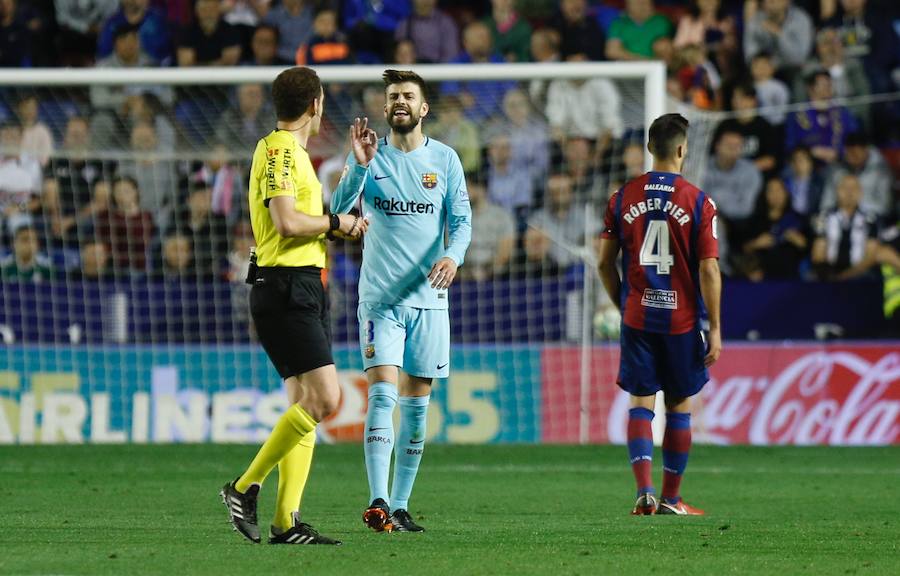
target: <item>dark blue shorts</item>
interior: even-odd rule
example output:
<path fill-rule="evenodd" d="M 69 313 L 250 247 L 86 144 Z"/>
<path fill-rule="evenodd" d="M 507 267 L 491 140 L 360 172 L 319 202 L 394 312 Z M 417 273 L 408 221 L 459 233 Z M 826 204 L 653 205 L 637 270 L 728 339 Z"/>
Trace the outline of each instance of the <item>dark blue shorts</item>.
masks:
<path fill-rule="evenodd" d="M 661 390 L 670 398 L 684 398 L 696 395 L 710 378 L 703 362 L 706 351 L 705 341 L 699 328 L 680 335 L 661 334 L 634 329 L 623 324 L 621 335 L 620 367 L 617 384 L 625 391 L 635 396 L 650 396 Z"/>

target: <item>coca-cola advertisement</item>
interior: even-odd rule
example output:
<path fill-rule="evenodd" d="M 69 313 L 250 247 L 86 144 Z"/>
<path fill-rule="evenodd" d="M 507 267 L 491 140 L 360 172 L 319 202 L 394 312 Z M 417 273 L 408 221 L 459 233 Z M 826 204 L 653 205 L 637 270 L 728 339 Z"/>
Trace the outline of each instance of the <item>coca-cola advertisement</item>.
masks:
<path fill-rule="evenodd" d="M 895 345 L 819 345 L 727 345 L 718 363 L 710 369 L 710 382 L 695 399 L 693 425 L 695 441 L 715 444 L 798 445 L 879 445 L 900 444 L 900 349 Z M 585 439 L 594 443 L 625 443 L 628 396 L 615 385 L 618 362 L 618 348 L 611 346 L 595 348 L 588 360 L 576 348 L 546 348 L 542 360 L 542 438 L 544 442 L 572 443 Z M 653 429 L 661 431 L 664 424 L 664 410 L 660 403 Z M 589 366 L 588 378 L 584 378 L 583 366 Z M 584 397 L 587 401 L 587 411 L 581 408 Z"/>

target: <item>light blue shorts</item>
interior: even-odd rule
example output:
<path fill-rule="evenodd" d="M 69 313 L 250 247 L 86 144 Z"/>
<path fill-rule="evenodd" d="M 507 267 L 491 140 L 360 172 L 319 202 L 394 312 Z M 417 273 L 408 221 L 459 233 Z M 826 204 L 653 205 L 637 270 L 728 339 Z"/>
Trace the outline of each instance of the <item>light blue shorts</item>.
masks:
<path fill-rule="evenodd" d="M 358 309 L 358 317 L 360 329 L 360 344 L 365 370 L 375 366 L 392 365 L 400 368 L 409 375 L 426 378 L 447 378 L 449 373 L 450 336 L 449 313 L 447 309 L 424 309 L 375 303 L 360 302 Z"/>

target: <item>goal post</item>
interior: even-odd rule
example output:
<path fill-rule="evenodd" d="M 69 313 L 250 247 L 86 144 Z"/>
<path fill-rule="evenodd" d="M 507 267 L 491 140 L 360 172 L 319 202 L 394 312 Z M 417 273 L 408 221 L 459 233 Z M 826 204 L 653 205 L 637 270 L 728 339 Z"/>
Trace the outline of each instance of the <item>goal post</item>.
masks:
<path fill-rule="evenodd" d="M 43 152 L 19 149 L 21 166 L 38 167 L 31 189 L 14 190 L 0 181 L 0 200 L 19 220 L 4 219 L 0 253 L 0 443 L 101 442 L 258 442 L 287 403 L 278 378 L 255 339 L 242 278 L 252 237 L 246 217 L 247 170 L 253 142 L 275 126 L 271 110 L 259 94 L 242 94 L 240 86 L 268 85 L 283 68 L 177 69 L 0 70 L 0 115 L 4 152 L 11 153 L 16 131 L 46 132 L 53 144 Z M 471 251 L 463 278 L 451 289 L 452 377 L 435 385 L 428 437 L 441 442 L 621 442 L 623 404 L 616 388 L 618 318 L 596 275 L 595 243 L 609 187 L 649 165 L 645 136 L 651 121 L 667 111 L 665 66 L 660 62 L 616 63 L 423 65 L 411 66 L 438 92 L 425 131 L 441 126 L 437 139 L 458 141 L 471 184 L 504 209 L 485 236 L 507 229 L 513 244 L 505 268 L 491 260 L 497 254 Z M 321 426 L 326 442 L 361 438 L 366 397 L 355 312 L 360 246 L 330 243 L 330 280 L 335 357 L 344 394 L 339 412 Z M 618 121 L 627 138 L 615 135 L 601 163 L 580 147 L 584 137 L 555 142 L 541 105 L 529 93 L 530 82 L 609 79 L 622 101 Z M 323 134 L 310 142 L 310 151 L 326 191 L 339 176 L 346 153 L 346 122 L 356 116 L 375 116 L 383 105 L 382 72 L 391 65 L 317 68 L 328 93 Z M 507 82 L 527 99 L 530 124 L 515 127 L 501 101 L 473 100 L 473 118 L 451 114 L 458 103 L 441 96 L 442 82 Z M 580 177 L 571 212 L 552 214 L 556 186 L 571 186 Z M 459 124 L 474 127 L 476 149 L 463 151 Z M 263 107 L 258 125 L 240 120 L 244 105 Z M 502 204 L 522 191 L 520 181 L 528 185 L 527 205 Z M 107 108 L 98 108 L 97 87 L 114 89 Z M 484 274 L 472 274 L 479 257 L 487 260 Z M 23 109 L 28 98 L 35 100 L 36 116 Z M 564 185 L 553 178 L 563 171 L 571 181 Z M 529 176 L 500 171 L 508 164 Z M 592 166 L 579 176 L 576 164 Z"/>

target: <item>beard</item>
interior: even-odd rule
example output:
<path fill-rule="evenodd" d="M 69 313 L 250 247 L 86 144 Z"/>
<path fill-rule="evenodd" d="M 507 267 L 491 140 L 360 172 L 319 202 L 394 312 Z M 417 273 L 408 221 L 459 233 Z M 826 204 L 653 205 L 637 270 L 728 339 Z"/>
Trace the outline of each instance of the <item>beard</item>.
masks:
<path fill-rule="evenodd" d="M 411 109 L 404 107 L 395 107 L 390 110 L 387 119 L 388 124 L 393 131 L 399 134 L 407 134 L 413 131 L 420 123 L 420 116 L 414 113 Z M 404 110 L 409 114 L 405 117 L 398 117 L 393 114 L 398 108 Z"/>

